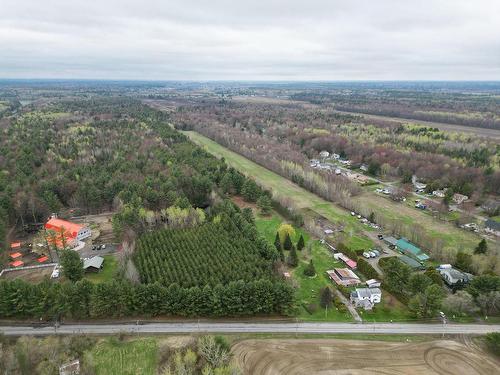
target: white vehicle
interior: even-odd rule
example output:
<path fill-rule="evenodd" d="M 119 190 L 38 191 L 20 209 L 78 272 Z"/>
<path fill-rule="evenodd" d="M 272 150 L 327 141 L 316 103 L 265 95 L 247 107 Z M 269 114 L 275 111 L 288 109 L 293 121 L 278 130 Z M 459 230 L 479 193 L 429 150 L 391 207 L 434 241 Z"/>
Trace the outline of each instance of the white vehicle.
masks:
<path fill-rule="evenodd" d="M 354 216 L 356 216 L 356 213 L 351 211 L 351 215 Z"/>
<path fill-rule="evenodd" d="M 363 217 L 361 215 L 357 215 L 357 218 L 360 219 Z"/>
<path fill-rule="evenodd" d="M 377 188 L 375 191 L 378 193 L 382 193 L 383 190 L 381 188 Z"/>
<path fill-rule="evenodd" d="M 381 253 L 377 250 L 373 250 L 372 252 L 376 255 L 374 256 L 379 256 L 380 254 Z"/>
<path fill-rule="evenodd" d="M 375 252 L 371 251 L 369 252 L 370 256 L 370 257 L 375 258 L 377 255 L 376 256 Z"/>
<path fill-rule="evenodd" d="M 370 254 L 368 252 L 364 252 L 363 254 L 363 258 L 364 257 L 368 259 L 370 258 Z"/>

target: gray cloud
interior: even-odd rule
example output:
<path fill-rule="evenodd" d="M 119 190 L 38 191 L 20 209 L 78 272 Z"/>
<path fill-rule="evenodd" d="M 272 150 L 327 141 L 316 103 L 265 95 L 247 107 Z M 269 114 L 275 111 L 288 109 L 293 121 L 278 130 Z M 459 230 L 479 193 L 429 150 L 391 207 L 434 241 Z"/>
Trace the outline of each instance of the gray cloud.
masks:
<path fill-rule="evenodd" d="M 418 2 L 395 0 L 308 0 L 201 1 L 189 0 L 102 0 L 98 2 L 77 0 L 0 0 L 0 77 L 11 78 L 192 79 L 249 79 L 327 80 L 386 79 L 500 79 L 500 2 L 496 0 L 422 0 Z"/>

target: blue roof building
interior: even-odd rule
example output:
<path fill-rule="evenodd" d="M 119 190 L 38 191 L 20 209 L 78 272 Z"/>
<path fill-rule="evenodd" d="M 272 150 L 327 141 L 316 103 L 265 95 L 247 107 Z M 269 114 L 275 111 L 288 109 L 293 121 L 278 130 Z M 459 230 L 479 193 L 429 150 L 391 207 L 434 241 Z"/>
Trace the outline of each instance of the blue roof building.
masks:
<path fill-rule="evenodd" d="M 404 238 L 400 238 L 402 239 L 397 240 L 396 245 L 398 249 L 409 256 L 414 258 L 421 262 L 425 261 L 429 259 L 428 255 L 422 252 L 422 250 Z"/>

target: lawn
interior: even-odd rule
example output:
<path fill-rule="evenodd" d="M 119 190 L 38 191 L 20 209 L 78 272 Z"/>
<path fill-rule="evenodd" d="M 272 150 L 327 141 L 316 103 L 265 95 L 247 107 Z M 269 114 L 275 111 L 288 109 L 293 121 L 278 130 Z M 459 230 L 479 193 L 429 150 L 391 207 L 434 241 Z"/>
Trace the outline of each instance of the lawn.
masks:
<path fill-rule="evenodd" d="M 342 266 L 339 262 L 335 261 L 328 250 L 318 240 L 311 240 L 310 235 L 300 228 L 296 228 L 296 236 L 292 239 L 295 244 L 302 233 L 306 242 L 306 247 L 310 246 L 311 251 L 310 255 L 306 249 L 298 252 L 299 260 L 299 266 L 291 271 L 294 279 L 298 285 L 296 294 L 297 304 L 297 317 L 306 321 L 352 321 L 351 315 L 347 312 L 339 312 L 334 306 L 326 311 L 319 306 L 319 295 L 322 288 L 328 285 L 333 286 L 326 274 L 326 270 Z M 266 218 L 257 214 L 256 221 L 256 225 L 259 232 L 266 237 L 269 241 L 274 242 L 275 237 L 278 227 L 284 220 L 275 214 Z M 315 277 L 304 276 L 303 272 L 308 263 L 310 258 L 312 258 L 317 273 Z"/>
<path fill-rule="evenodd" d="M 118 265 L 116 257 L 113 255 L 104 255 L 103 258 L 104 258 L 103 267 L 101 271 L 97 273 L 86 273 L 85 278 L 94 283 L 100 283 L 112 280 L 115 276 Z"/>
<path fill-rule="evenodd" d="M 130 341 L 120 341 L 115 338 L 109 338 L 98 343 L 90 353 L 90 360 L 94 364 L 97 375 L 113 375 L 117 374 L 126 375 L 153 375 L 157 373 L 158 357 L 158 349 L 156 340 L 152 339 L 141 339 Z"/>

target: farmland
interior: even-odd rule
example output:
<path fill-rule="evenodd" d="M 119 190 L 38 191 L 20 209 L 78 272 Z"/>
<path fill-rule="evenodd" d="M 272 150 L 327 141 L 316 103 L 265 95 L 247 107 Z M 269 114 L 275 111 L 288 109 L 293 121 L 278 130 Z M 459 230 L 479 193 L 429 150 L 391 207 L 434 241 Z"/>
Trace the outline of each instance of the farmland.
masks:
<path fill-rule="evenodd" d="M 448 340 L 433 341 L 412 343 L 398 343 L 348 340 L 284 340 L 248 340 L 240 342 L 233 346 L 232 350 L 240 366 L 246 374 L 263 375 L 281 373 L 292 374 L 317 373 L 346 373 L 358 375 L 378 373 L 391 374 L 401 373 L 410 374 L 441 374 L 448 373 L 458 375 L 485 375 L 495 373 L 498 364 L 495 359 L 472 346 L 459 342 Z"/>

